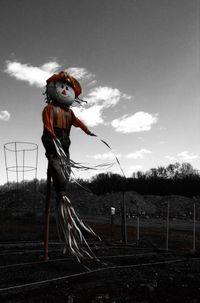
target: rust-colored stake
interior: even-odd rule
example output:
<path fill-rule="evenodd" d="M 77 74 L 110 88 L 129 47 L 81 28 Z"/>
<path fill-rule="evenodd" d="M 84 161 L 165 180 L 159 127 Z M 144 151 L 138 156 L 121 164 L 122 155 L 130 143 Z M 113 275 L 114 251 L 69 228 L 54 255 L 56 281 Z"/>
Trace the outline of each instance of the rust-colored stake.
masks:
<path fill-rule="evenodd" d="M 49 258 L 48 253 L 49 234 L 49 229 L 50 213 L 50 209 L 51 191 L 51 174 L 50 167 L 48 164 L 47 177 L 47 184 L 46 201 L 45 210 L 44 227 L 44 261 L 48 261 Z"/>

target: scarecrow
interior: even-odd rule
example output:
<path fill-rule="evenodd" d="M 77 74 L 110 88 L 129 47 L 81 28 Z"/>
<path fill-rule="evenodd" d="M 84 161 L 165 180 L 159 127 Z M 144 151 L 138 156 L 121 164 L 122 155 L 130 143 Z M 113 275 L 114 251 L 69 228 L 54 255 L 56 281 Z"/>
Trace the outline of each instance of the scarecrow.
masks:
<path fill-rule="evenodd" d="M 78 98 L 82 90 L 79 82 L 67 72 L 61 71 L 61 72 L 50 77 L 47 81 L 45 94 L 46 94 L 47 105 L 44 109 L 42 115 L 44 128 L 42 137 L 42 141 L 45 149 L 54 186 L 57 197 L 57 224 L 60 237 L 68 246 L 71 252 L 79 261 L 83 258 L 87 257 L 92 259 L 96 258 L 82 233 L 82 229 L 93 235 L 98 237 L 91 228 L 82 221 L 76 212 L 67 196 L 67 188 L 71 172 L 71 168 L 75 163 L 70 158 L 69 148 L 71 143 L 70 138 L 70 131 L 72 126 L 79 127 L 89 136 L 95 136 L 82 121 L 78 119 L 70 107 L 75 102 L 79 103 L 86 102 Z M 85 245 L 87 249 L 83 249 L 81 244 Z"/>

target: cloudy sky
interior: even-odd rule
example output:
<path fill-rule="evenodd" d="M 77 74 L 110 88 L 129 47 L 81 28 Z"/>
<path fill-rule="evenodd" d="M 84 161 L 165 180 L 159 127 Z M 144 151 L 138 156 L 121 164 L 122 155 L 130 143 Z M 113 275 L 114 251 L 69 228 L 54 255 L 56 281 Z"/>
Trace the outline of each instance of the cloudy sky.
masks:
<path fill-rule="evenodd" d="M 145 171 L 151 168 L 176 162 L 190 162 L 195 168 L 200 169 L 200 90 L 199 86 L 200 66 L 200 0 L 72 0 L 34 0 L 1 0 L 0 23 L 0 35 L 1 39 L 0 58 L 0 133 L 1 140 L 0 151 L 0 184 L 7 182 L 4 155 L 4 144 L 11 142 L 30 142 L 38 144 L 38 178 L 45 178 L 47 165 L 41 140 L 42 129 L 41 112 L 45 105 L 43 93 L 46 79 L 55 72 L 66 69 L 80 81 L 83 92 L 81 97 L 89 102 L 81 108 L 73 108 L 75 114 L 87 124 L 91 131 L 97 134 L 98 138 L 89 137 L 79 129 L 73 128 L 71 134 L 71 158 L 76 161 L 86 163 L 91 166 L 115 161 L 111 151 L 98 140 L 100 138 L 108 142 L 119 159 L 126 175 L 130 176 L 134 171 L 141 170 Z M 35 153 L 30 151 L 25 153 L 25 166 L 35 166 Z M 15 166 L 14 152 L 6 151 L 8 166 Z M 87 173 L 77 172 L 75 176 L 89 178 L 94 172 Z M 110 171 L 120 173 L 119 167 L 115 164 Z M 9 180 L 16 179 L 16 173 L 9 172 Z M 18 166 L 22 165 L 22 155 L 18 152 Z M 31 178 L 30 173 L 25 173 L 25 178 Z"/>

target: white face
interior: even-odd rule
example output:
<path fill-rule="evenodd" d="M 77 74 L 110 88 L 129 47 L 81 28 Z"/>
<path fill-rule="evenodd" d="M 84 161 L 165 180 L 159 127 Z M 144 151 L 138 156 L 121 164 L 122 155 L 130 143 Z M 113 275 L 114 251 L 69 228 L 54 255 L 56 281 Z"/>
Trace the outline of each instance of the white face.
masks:
<path fill-rule="evenodd" d="M 57 81 L 56 83 L 50 82 L 48 86 L 48 94 L 51 99 L 61 104 L 66 106 L 70 106 L 74 101 L 75 97 L 75 93 L 72 87 L 67 84 L 67 83 Z"/>

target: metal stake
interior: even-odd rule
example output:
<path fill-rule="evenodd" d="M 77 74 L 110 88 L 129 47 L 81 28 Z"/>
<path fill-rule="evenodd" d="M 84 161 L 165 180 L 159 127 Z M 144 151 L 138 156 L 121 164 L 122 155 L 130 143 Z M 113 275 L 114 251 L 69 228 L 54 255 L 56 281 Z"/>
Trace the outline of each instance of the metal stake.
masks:
<path fill-rule="evenodd" d="M 137 204 L 137 243 L 139 243 L 140 237 L 140 220 L 139 211 L 139 207 Z"/>
<path fill-rule="evenodd" d="M 113 241 L 114 227 L 114 223 L 115 209 L 114 207 L 111 207 L 111 228 L 110 233 L 111 231 L 110 237 L 112 239 L 110 239 L 112 243 Z"/>
<path fill-rule="evenodd" d="M 124 195 L 124 191 L 122 194 L 122 203 L 121 207 L 122 206 L 121 208 L 122 212 L 121 210 L 122 214 L 121 214 L 122 216 L 122 235 L 123 243 L 127 244 L 127 236 L 126 221 L 126 209 Z"/>
<path fill-rule="evenodd" d="M 193 206 L 193 247 L 192 252 L 194 252 L 195 254 L 196 250 L 196 205 L 194 201 Z"/>
<path fill-rule="evenodd" d="M 168 200 L 167 205 L 167 221 L 166 236 L 166 251 L 168 251 L 169 243 L 169 215 L 170 205 Z"/>

